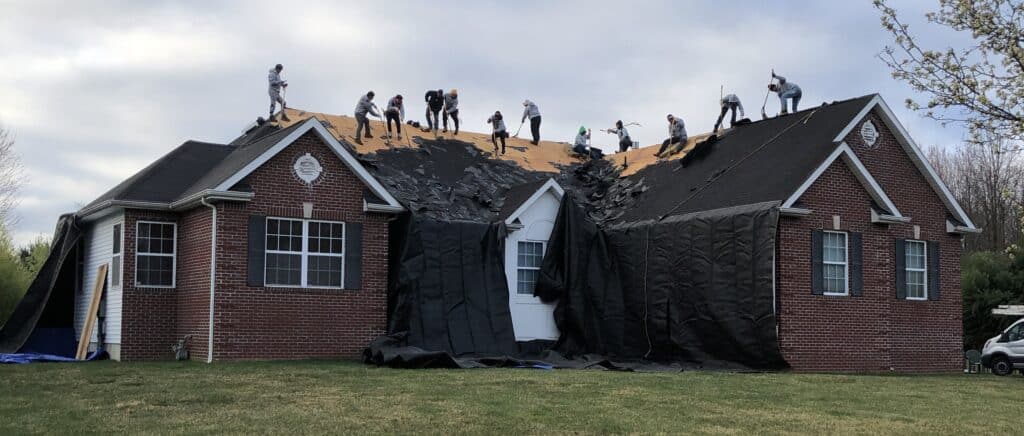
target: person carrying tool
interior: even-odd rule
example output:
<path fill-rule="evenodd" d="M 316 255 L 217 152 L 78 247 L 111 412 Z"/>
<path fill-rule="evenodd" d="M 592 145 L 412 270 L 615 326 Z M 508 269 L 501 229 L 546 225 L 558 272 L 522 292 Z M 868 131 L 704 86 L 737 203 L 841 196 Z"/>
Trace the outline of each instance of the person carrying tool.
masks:
<path fill-rule="evenodd" d="M 628 131 L 621 120 L 617 120 L 615 124 L 615 129 L 606 129 L 605 131 L 610 134 L 617 134 L 619 141 L 619 152 L 624 152 L 628 150 L 632 145 L 632 141 Z"/>
<path fill-rule="evenodd" d="M 444 95 L 443 90 L 439 89 L 435 90 L 426 91 L 425 98 L 425 102 L 427 103 L 427 107 L 425 116 L 428 124 L 428 130 L 437 130 L 440 126 L 440 113 L 444 105 Z M 433 114 L 433 118 L 431 118 L 431 114 Z"/>
<path fill-rule="evenodd" d="M 659 157 L 665 157 L 663 155 L 671 144 L 684 143 L 688 140 L 684 122 L 682 119 L 669 114 L 667 118 L 669 125 L 669 129 L 670 137 L 664 141 L 656 154 Z"/>
<path fill-rule="evenodd" d="M 501 145 L 501 154 L 504 155 L 506 147 L 506 140 L 509 136 L 504 122 L 503 117 L 499 110 L 497 111 L 486 121 L 492 125 L 492 132 L 491 139 L 496 154 L 498 151 L 497 140 L 500 139 Z"/>
<path fill-rule="evenodd" d="M 590 156 L 588 144 L 591 137 L 591 131 L 582 125 L 579 129 L 574 141 L 573 150 L 576 153 L 582 156 Z"/>
<path fill-rule="evenodd" d="M 402 120 L 404 120 L 404 110 L 403 97 L 399 94 L 389 100 L 385 111 L 385 115 L 387 124 L 387 130 L 389 137 L 392 130 L 392 122 L 394 122 L 396 126 L 398 140 L 402 140 L 401 132 L 402 124 Z"/>
<path fill-rule="evenodd" d="M 458 107 L 458 94 L 457 89 L 452 88 L 450 92 L 444 95 L 443 129 L 443 132 L 447 132 L 448 128 L 448 123 L 449 115 L 452 119 L 454 124 L 454 135 L 457 135 L 459 130 Z"/>
<path fill-rule="evenodd" d="M 743 106 L 738 97 L 734 94 L 728 94 L 720 100 L 721 111 L 714 127 L 713 132 L 717 132 L 718 131 L 727 112 L 732 111 L 730 125 L 731 128 L 736 122 L 737 108 L 742 118 L 745 117 L 745 112 Z"/>
<path fill-rule="evenodd" d="M 268 121 L 272 122 L 275 121 L 275 109 L 278 102 L 281 104 L 281 119 L 284 121 L 290 121 L 285 112 L 286 107 L 286 103 L 281 94 L 281 89 L 288 86 L 287 82 L 281 79 L 280 74 L 283 69 L 283 64 L 278 64 L 268 71 L 268 92 L 270 99 L 270 105 Z"/>
<path fill-rule="evenodd" d="M 532 139 L 531 144 L 538 145 L 540 140 L 540 134 L 541 116 L 539 109 L 535 103 L 527 99 L 523 101 L 524 111 L 522 117 L 521 123 L 525 122 L 526 119 L 529 118 L 531 127 Z"/>
<path fill-rule="evenodd" d="M 769 84 L 769 90 L 778 94 L 781 106 L 781 115 L 785 115 L 788 113 L 787 108 L 787 99 L 792 100 L 792 110 L 794 113 L 798 111 L 798 105 L 802 95 L 802 89 L 797 85 L 787 81 L 785 77 L 778 75 L 772 69 L 772 77 L 778 80 L 779 84 Z"/>
<path fill-rule="evenodd" d="M 375 111 L 375 106 L 372 101 L 375 95 L 373 91 L 369 91 L 368 93 L 360 98 L 355 109 L 355 116 L 357 124 L 355 139 L 355 143 L 362 145 L 361 138 L 362 131 L 365 127 L 366 134 L 366 138 L 370 139 L 372 136 L 367 113 L 377 117 L 381 116 Z"/>

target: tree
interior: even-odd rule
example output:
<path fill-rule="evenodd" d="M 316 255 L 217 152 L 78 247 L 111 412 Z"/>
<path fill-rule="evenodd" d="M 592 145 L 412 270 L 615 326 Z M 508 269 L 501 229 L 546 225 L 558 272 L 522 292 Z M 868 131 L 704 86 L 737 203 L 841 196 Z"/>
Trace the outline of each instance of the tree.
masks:
<path fill-rule="evenodd" d="M 14 209 L 17 204 L 17 196 L 24 182 L 24 175 L 22 163 L 14 148 L 15 140 L 14 135 L 0 124 L 0 226 L 6 227 L 14 224 Z"/>
<path fill-rule="evenodd" d="M 23 247 L 19 250 L 18 257 L 19 263 L 24 271 L 27 273 L 30 278 L 34 278 L 47 258 L 51 247 L 49 241 L 43 237 L 39 237 L 27 246 Z"/>
<path fill-rule="evenodd" d="M 967 256 L 964 260 L 962 268 L 964 343 L 965 348 L 981 348 L 986 340 L 996 334 L 1012 322 L 1012 318 L 993 316 L 991 310 L 999 305 L 1006 304 L 1024 304 L 1024 252 L 1014 247 L 1001 252 L 978 252 Z"/>
<path fill-rule="evenodd" d="M 973 43 L 966 47 L 933 50 L 921 46 L 906 24 L 899 19 L 897 11 L 884 0 L 875 0 L 874 4 L 881 12 L 881 25 L 892 34 L 896 47 L 888 47 L 878 56 L 891 68 L 893 77 L 907 83 L 916 91 L 929 96 L 924 105 L 910 98 L 906 102 L 907 106 L 943 123 L 960 123 L 967 127 L 977 143 L 986 138 L 1003 138 L 1011 141 L 1003 144 L 1019 148 L 1024 137 L 1024 5 L 1018 0 L 939 0 L 939 11 L 926 14 L 927 21 L 960 32 L 970 32 Z"/>

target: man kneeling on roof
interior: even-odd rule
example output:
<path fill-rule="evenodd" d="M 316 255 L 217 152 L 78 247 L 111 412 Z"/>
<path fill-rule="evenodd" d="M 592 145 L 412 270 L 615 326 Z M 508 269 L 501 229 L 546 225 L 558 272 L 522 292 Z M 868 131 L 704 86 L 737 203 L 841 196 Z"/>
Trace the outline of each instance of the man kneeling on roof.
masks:
<path fill-rule="evenodd" d="M 506 147 L 506 140 L 509 136 L 504 122 L 503 117 L 499 110 L 497 111 L 486 121 L 492 125 L 492 132 L 491 139 L 494 149 L 496 155 L 498 151 L 497 140 L 500 139 L 501 145 L 501 154 L 504 155 Z"/>
<path fill-rule="evenodd" d="M 628 131 L 621 120 L 617 120 L 615 124 L 615 129 L 606 129 L 605 131 L 610 134 L 617 134 L 619 141 L 619 152 L 624 152 L 628 150 L 632 145 L 632 141 Z"/>
<path fill-rule="evenodd" d="M 588 145 L 591 136 L 591 132 L 583 126 L 581 126 L 575 139 L 573 147 L 573 151 L 578 154 L 584 156 L 590 156 L 590 151 Z"/>
<path fill-rule="evenodd" d="M 684 123 L 682 119 L 670 114 L 667 117 L 669 128 L 670 137 L 664 141 L 656 154 L 657 157 L 663 157 L 667 156 L 666 151 L 669 149 L 670 145 L 677 144 L 685 144 L 688 138 Z"/>
<path fill-rule="evenodd" d="M 745 117 L 745 113 L 742 104 L 739 99 L 735 94 L 729 94 L 722 98 L 720 103 L 721 105 L 721 111 L 714 127 L 713 132 L 717 132 L 718 131 L 727 112 L 732 111 L 730 126 L 731 127 L 735 125 L 737 120 L 737 108 L 742 118 Z"/>

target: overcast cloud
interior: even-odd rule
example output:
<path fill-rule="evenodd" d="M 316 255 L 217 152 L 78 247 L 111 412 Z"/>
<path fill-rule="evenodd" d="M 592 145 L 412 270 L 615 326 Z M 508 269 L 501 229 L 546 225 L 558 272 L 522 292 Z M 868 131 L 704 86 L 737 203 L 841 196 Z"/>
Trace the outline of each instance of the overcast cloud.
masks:
<path fill-rule="evenodd" d="M 954 145 L 963 138 L 961 129 L 945 128 L 902 108 L 910 90 L 892 79 L 876 55 L 889 41 L 870 2 L 781 2 L 769 9 L 764 2 L 617 1 L 553 2 L 544 1 L 316 2 L 0 1 L 0 123 L 14 132 L 29 177 L 17 212 L 21 219 L 13 233 L 18 244 L 51 232 L 59 213 L 74 211 L 187 139 L 227 142 L 267 109 L 266 72 L 274 63 L 284 63 L 291 107 L 350 115 L 358 96 L 372 89 L 381 97 L 403 93 L 411 119 L 422 118 L 421 96 L 426 89 L 458 87 L 465 130 L 489 131 L 484 119 L 496 109 L 518 117 L 524 97 L 537 101 L 545 118 L 541 135 L 548 139 L 569 141 L 580 124 L 596 129 L 610 127 L 616 118 L 644 125 L 630 130 L 643 145 L 659 142 L 666 132 L 664 114 L 682 115 L 691 134 L 709 131 L 717 117 L 719 86 L 740 96 L 750 117 L 757 120 L 771 68 L 803 87 L 802 107 L 878 92 L 886 99 L 920 145 Z M 923 14 L 934 2 L 895 4 L 932 44 L 943 46 L 961 37 L 924 25 Z M 611 150 L 615 141 L 611 135 L 595 134 L 595 143 Z M 778 99 L 768 99 L 768 114 L 778 112 Z"/>

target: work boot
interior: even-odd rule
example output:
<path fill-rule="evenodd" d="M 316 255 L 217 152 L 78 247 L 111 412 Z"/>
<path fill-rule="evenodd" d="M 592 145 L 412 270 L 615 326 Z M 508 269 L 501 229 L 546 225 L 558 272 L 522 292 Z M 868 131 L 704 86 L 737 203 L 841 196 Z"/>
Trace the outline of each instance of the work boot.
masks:
<path fill-rule="evenodd" d="M 286 122 L 290 121 L 290 119 L 282 110 L 281 115 L 281 120 Z"/>
<path fill-rule="evenodd" d="M 360 138 L 356 138 L 355 141 L 355 143 L 359 145 L 363 145 L 363 143 Z"/>
<path fill-rule="evenodd" d="M 364 136 L 368 139 L 372 139 L 374 137 L 370 134 L 368 133 Z"/>
<path fill-rule="evenodd" d="M 270 115 L 267 120 L 267 122 L 274 123 L 272 122 L 276 122 L 276 117 L 274 114 L 270 114 Z"/>
<path fill-rule="evenodd" d="M 397 135 L 397 140 L 401 141 L 402 139 L 402 135 L 400 134 Z"/>
<path fill-rule="evenodd" d="M 788 110 L 784 109 L 780 112 L 780 115 L 788 115 Z"/>
<path fill-rule="evenodd" d="M 446 126 L 444 129 L 443 127 L 442 133 L 447 133 L 448 130 Z"/>

